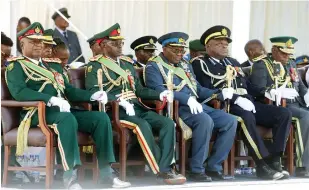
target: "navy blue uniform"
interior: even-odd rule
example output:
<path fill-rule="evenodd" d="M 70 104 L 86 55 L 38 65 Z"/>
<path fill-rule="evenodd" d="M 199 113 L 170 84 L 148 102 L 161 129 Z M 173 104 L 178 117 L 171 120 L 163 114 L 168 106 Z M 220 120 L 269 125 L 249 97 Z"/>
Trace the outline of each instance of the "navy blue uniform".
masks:
<path fill-rule="evenodd" d="M 196 59 L 192 64 L 197 79 L 203 87 L 214 89 L 221 89 L 227 87 L 226 79 L 219 79 L 215 77 L 226 75 L 226 66 L 230 65 L 236 68 L 237 74 L 236 78 L 232 82 L 232 86 L 234 90 L 233 98 L 230 102 L 230 113 L 240 117 L 239 121 L 240 121 L 245 125 L 241 125 L 242 131 L 245 138 L 243 138 L 249 151 L 249 154 L 253 156 L 254 160 L 259 160 L 269 156 L 269 154 L 277 155 L 282 153 L 285 149 L 286 141 L 289 131 L 291 120 L 291 114 L 288 109 L 271 105 L 267 105 L 260 102 L 254 101 L 253 97 L 247 92 L 257 93 L 262 90 L 256 86 L 250 85 L 245 75 L 240 68 L 241 66 L 238 61 L 230 57 L 219 60 L 219 61 L 206 55 L 205 57 Z M 272 128 L 274 138 L 272 146 L 268 151 L 262 139 L 256 126 L 257 124 L 268 128 Z M 256 110 L 256 113 L 245 110 L 236 104 L 235 102 L 239 96 L 248 99 L 253 102 Z"/>
<path fill-rule="evenodd" d="M 177 91 L 174 90 L 174 99 L 179 101 L 179 115 L 186 125 L 188 125 L 192 130 L 192 157 L 190 165 L 192 173 L 201 173 L 205 171 L 204 164 L 207 157 L 206 171 L 222 171 L 222 162 L 226 159 L 233 144 L 237 126 L 237 121 L 235 117 L 226 113 L 221 110 L 214 109 L 204 104 L 203 107 L 203 112 L 198 114 L 192 114 L 187 103 L 190 97 L 196 97 L 191 89 L 186 84 L 181 90 Z M 160 70 L 156 62 L 150 60 L 147 64 L 145 72 L 145 78 L 146 86 L 160 92 L 166 90 L 165 82 Z M 197 95 L 199 100 L 205 100 L 219 91 L 217 90 L 212 90 L 202 87 L 197 81 Z M 213 151 L 208 158 L 209 142 L 213 132 L 217 132 L 217 137 L 213 147 Z M 185 72 L 190 73 L 195 77 L 189 64 L 186 63 L 182 64 L 176 64 L 173 66 L 182 68 Z M 178 86 L 183 80 L 175 74 L 173 76 L 173 82 L 175 86 Z M 164 62 L 169 63 L 162 53 L 160 55 Z M 168 68 L 162 68 L 167 76 Z"/>

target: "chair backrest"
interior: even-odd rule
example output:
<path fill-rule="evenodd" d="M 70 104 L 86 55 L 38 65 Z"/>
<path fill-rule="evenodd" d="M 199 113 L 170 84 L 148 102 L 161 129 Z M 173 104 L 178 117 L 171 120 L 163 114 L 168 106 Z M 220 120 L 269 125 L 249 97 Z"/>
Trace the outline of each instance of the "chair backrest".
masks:
<path fill-rule="evenodd" d="M 145 86 L 145 84 L 143 76 L 143 68 L 135 68 L 136 74 L 138 78 L 139 78 L 142 85 Z"/>
<path fill-rule="evenodd" d="M 70 69 L 68 70 L 68 74 L 70 82 L 74 87 L 82 89 L 85 89 L 85 69 L 86 69 L 85 67 L 81 67 L 81 68 L 74 69 Z"/>
<path fill-rule="evenodd" d="M 307 87 L 308 87 L 308 85 L 306 81 L 306 73 L 308 69 L 308 66 L 303 67 L 297 68 L 298 72 L 299 72 L 300 78 Z"/>
<path fill-rule="evenodd" d="M 247 66 L 249 67 L 243 67 L 241 68 L 247 77 L 250 76 L 251 68 L 251 66 Z"/>
<path fill-rule="evenodd" d="M 1 103 L 1 114 L 2 130 L 3 134 L 7 133 L 10 130 L 19 126 L 20 118 L 20 114 L 21 108 L 17 107 L 3 107 Z M 2 101 L 7 100 L 11 100 L 13 99 L 10 93 L 5 80 L 5 68 L 2 68 L 1 71 L 1 99 Z"/>

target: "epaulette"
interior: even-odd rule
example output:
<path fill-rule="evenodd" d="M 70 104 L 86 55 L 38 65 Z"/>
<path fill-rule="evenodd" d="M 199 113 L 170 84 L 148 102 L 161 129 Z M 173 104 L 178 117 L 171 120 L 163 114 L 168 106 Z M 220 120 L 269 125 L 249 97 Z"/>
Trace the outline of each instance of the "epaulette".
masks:
<path fill-rule="evenodd" d="M 42 58 L 42 61 L 52 63 L 57 63 L 61 64 L 62 63 L 60 59 L 58 58 Z"/>
<path fill-rule="evenodd" d="M 8 62 L 11 62 L 24 59 L 26 58 L 22 56 L 18 56 L 16 57 L 12 57 L 7 59 Z"/>
<path fill-rule="evenodd" d="M 122 60 L 129 62 L 133 64 L 134 64 L 134 60 L 129 57 L 125 56 L 120 56 L 119 58 Z"/>
<path fill-rule="evenodd" d="M 89 61 L 97 61 L 104 55 L 100 54 L 98 55 L 97 55 L 89 59 Z"/>
<path fill-rule="evenodd" d="M 255 58 L 251 61 L 255 62 L 259 61 L 267 57 L 267 55 L 262 55 L 260 56 Z"/>

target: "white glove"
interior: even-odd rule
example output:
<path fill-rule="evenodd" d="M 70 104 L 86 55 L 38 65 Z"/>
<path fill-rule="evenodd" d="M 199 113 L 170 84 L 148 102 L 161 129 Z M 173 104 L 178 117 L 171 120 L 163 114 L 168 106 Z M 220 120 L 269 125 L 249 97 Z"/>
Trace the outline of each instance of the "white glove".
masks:
<path fill-rule="evenodd" d="M 225 100 L 228 99 L 232 99 L 234 91 L 234 89 L 232 88 L 225 88 L 223 89 L 222 90 L 223 99 Z"/>
<path fill-rule="evenodd" d="M 60 112 L 70 112 L 70 104 L 65 100 L 61 98 L 57 97 L 52 97 L 49 101 L 50 105 L 53 106 L 58 106 L 60 110 Z"/>
<path fill-rule="evenodd" d="M 76 69 L 81 67 L 85 65 L 87 63 L 79 62 L 73 62 L 69 64 L 69 67 L 72 69 Z"/>
<path fill-rule="evenodd" d="M 166 90 L 160 93 L 160 100 L 163 101 L 164 97 L 166 97 L 168 102 L 170 103 L 173 102 L 173 98 L 174 100 L 173 96 L 173 92 L 169 90 Z"/>
<path fill-rule="evenodd" d="M 304 96 L 304 100 L 306 104 L 307 107 L 309 107 L 309 92 L 307 92 Z"/>
<path fill-rule="evenodd" d="M 192 97 L 191 96 L 188 100 L 187 104 L 190 108 L 192 114 L 197 114 L 203 112 L 203 108 L 201 104 L 198 102 Z"/>
<path fill-rule="evenodd" d="M 280 90 L 272 89 L 268 92 L 265 92 L 265 97 L 273 101 L 276 101 L 276 105 L 278 106 L 281 105 L 281 92 Z"/>
<path fill-rule="evenodd" d="M 105 91 L 97 91 L 99 92 L 95 92 L 91 97 L 91 101 L 95 101 L 93 100 L 99 101 L 103 104 L 106 104 L 108 100 L 108 99 L 107 95 Z"/>
<path fill-rule="evenodd" d="M 298 93 L 295 89 L 291 88 L 284 88 L 280 89 L 277 89 L 280 91 L 282 98 L 291 99 L 293 99 L 297 97 L 298 96 L 300 95 Z"/>
<path fill-rule="evenodd" d="M 119 98 L 120 102 L 119 100 L 119 105 L 123 107 L 126 111 L 126 114 L 130 116 L 135 116 L 135 112 L 134 107 L 133 109 L 134 104 L 132 104 L 125 100 L 121 98 Z"/>
<path fill-rule="evenodd" d="M 253 111 L 251 112 L 256 113 L 255 107 L 253 103 L 249 100 L 247 98 L 239 97 L 238 97 L 234 103 L 235 104 L 236 104 L 242 108 L 247 111 Z"/>

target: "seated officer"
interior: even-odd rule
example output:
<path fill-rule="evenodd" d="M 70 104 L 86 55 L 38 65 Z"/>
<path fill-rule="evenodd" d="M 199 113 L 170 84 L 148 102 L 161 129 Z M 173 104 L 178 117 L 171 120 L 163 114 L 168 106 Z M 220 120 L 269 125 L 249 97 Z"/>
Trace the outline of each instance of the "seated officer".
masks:
<path fill-rule="evenodd" d="M 48 64 L 41 59 L 43 45 L 41 40 L 46 38 L 42 36 L 43 32 L 43 28 L 40 23 L 36 22 L 18 33 L 17 36 L 20 41 L 23 56 L 11 59 L 6 71 L 7 83 L 10 92 L 14 99 L 18 101 L 43 101 L 47 105 L 46 110 L 46 123 L 51 126 L 57 136 L 57 142 L 61 158 L 64 171 L 63 177 L 65 188 L 70 189 L 81 189 L 73 175 L 73 170 L 81 164 L 77 139 L 77 131 L 88 132 L 95 141 L 101 179 L 109 186 L 118 187 L 129 187 L 130 183 L 121 181 L 112 175 L 110 163 L 115 162 L 113 147 L 113 137 L 111 123 L 106 113 L 85 111 L 81 110 L 72 109 L 68 101 L 80 102 L 89 101 L 94 101 L 107 102 L 107 97 L 105 91 L 98 91 L 93 93 L 72 87 L 65 79 L 61 68 L 57 62 L 48 62 Z M 30 126 L 35 128 L 38 124 L 38 116 L 34 107 L 33 109 L 21 111 L 22 121 L 19 127 L 23 127 L 26 131 Z M 26 147 L 20 140 L 27 142 L 26 136 L 19 132 L 17 140 L 17 155 L 22 155 Z"/>
<path fill-rule="evenodd" d="M 175 125 L 172 120 L 147 109 L 138 99 L 159 100 L 163 101 L 164 97 L 171 101 L 168 90 L 161 93 L 142 86 L 140 81 L 136 74 L 135 70 L 132 64 L 132 59 L 122 56 L 123 38 L 120 34 L 120 25 L 117 23 L 94 37 L 101 48 L 103 53 L 90 59 L 87 67 L 85 84 L 87 89 L 92 92 L 98 91 L 101 86 L 108 94 L 109 100 L 117 100 L 120 106 L 119 113 L 119 118 L 123 126 L 133 130 L 136 135 L 142 149 L 150 167 L 159 180 L 167 184 L 182 184 L 186 181 L 185 177 L 179 174 L 174 170 L 175 140 Z M 159 132 L 159 145 L 156 144 L 152 131 Z M 106 112 L 112 117 L 110 109 Z"/>
<path fill-rule="evenodd" d="M 44 34 L 42 35 L 46 38 L 43 41 L 43 48 L 41 57 L 45 58 L 49 58 L 53 57 L 52 53 L 53 45 L 57 45 L 56 44 L 53 40 L 52 34 L 53 36 L 53 30 L 51 29 L 46 29 L 48 30 L 44 30 Z"/>
<path fill-rule="evenodd" d="M 219 89 L 228 87 L 227 84 L 228 77 L 226 71 L 228 66 L 232 66 L 234 78 L 231 82 L 231 85 L 234 89 L 234 94 L 232 99 L 229 103 L 230 109 L 230 113 L 239 116 L 244 141 L 257 166 L 257 177 L 265 179 L 277 180 L 283 177 L 282 170 L 281 168 L 277 169 L 274 164 L 275 160 L 280 159 L 285 149 L 286 141 L 289 131 L 291 123 L 291 114 L 288 109 L 271 105 L 267 105 L 256 101 L 246 92 L 250 88 L 247 84 L 247 80 L 240 67 L 240 63 L 236 60 L 227 56 L 228 54 L 228 46 L 232 41 L 230 38 L 231 32 L 226 26 L 213 26 L 204 32 L 204 33 L 199 40 L 205 44 L 207 54 L 202 58 L 195 59 L 192 64 L 197 79 L 202 86 L 212 89 Z M 273 144 L 269 152 L 267 149 L 257 128 L 256 124 L 269 128 L 273 128 L 273 132 L 274 136 L 273 140 Z"/>
<path fill-rule="evenodd" d="M 309 63 L 309 56 L 305 55 L 304 55 L 297 57 L 295 61 L 297 65 L 296 64 L 297 68 L 300 68 L 308 65 Z"/>
<path fill-rule="evenodd" d="M 237 126 L 237 122 L 235 117 L 228 114 L 221 110 L 217 110 L 210 107 L 205 104 L 200 104 L 201 100 L 206 100 L 219 90 L 211 90 L 203 87 L 197 82 L 188 62 L 183 60 L 184 49 L 186 45 L 185 42 L 188 38 L 187 34 L 180 32 L 173 32 L 161 36 L 158 41 L 163 46 L 163 52 L 159 55 L 151 58 L 147 64 L 145 72 L 145 82 L 147 86 L 159 92 L 164 92 L 166 89 L 168 71 L 172 70 L 174 73 L 173 79 L 175 100 L 178 100 L 180 104 L 179 109 L 179 115 L 183 122 L 192 129 L 192 158 L 190 164 L 191 172 L 189 176 L 191 180 L 200 182 L 207 181 L 211 181 L 211 177 L 215 179 L 222 180 L 233 179 L 229 176 L 223 175 L 221 164 L 227 157 L 234 141 L 235 134 Z M 213 132 L 218 132 L 216 138 L 212 151 L 208 158 L 209 142 Z M 224 99 L 231 98 L 232 92 L 225 88 L 223 95 Z M 206 160 L 206 175 L 204 164 Z"/>
<path fill-rule="evenodd" d="M 11 49 L 13 45 L 13 41 L 2 32 L 1 33 L 1 68 L 6 67 L 7 62 L 6 61 L 11 55 Z"/>
<path fill-rule="evenodd" d="M 132 43 L 130 47 L 135 51 L 135 55 L 137 59 L 134 66 L 138 68 L 144 68 L 149 58 L 151 58 L 155 54 L 157 38 L 154 36 L 144 36 L 137 39 L 133 42 Z"/>
<path fill-rule="evenodd" d="M 195 39 L 197 40 L 193 40 L 189 42 L 189 54 L 185 55 L 184 58 L 186 61 L 191 62 L 189 61 L 196 57 L 203 56 L 205 54 L 206 54 L 204 47 L 200 42 L 199 39 Z"/>
<path fill-rule="evenodd" d="M 265 49 L 261 41 L 256 39 L 254 39 L 247 42 L 244 48 L 246 54 L 248 58 L 248 60 L 241 64 L 241 67 L 248 67 L 252 66 L 255 60 L 256 59 L 260 57 L 265 55 L 266 53 Z"/>
<path fill-rule="evenodd" d="M 293 120 L 295 124 L 297 134 L 295 137 L 298 143 L 296 147 L 299 151 L 297 161 L 296 176 L 303 177 L 309 177 L 308 169 L 309 165 L 309 112 L 308 108 L 309 104 L 309 95 L 307 87 L 303 83 L 297 70 L 295 62 L 290 59 L 290 55 L 294 54 L 294 43 L 298 40 L 294 37 L 285 36 L 274 37 L 269 40 L 272 42 L 272 51 L 271 55 L 260 60 L 253 65 L 250 78 L 251 83 L 262 89 L 255 97 L 259 99 L 264 98 L 265 91 L 273 92 L 277 93 L 276 98 L 280 101 L 281 97 L 287 99 L 287 107 L 292 113 Z"/>
<path fill-rule="evenodd" d="M 86 41 L 89 43 L 89 46 L 92 51 L 93 55 L 93 57 L 102 53 L 101 50 L 101 49 L 98 43 L 97 44 L 94 36 L 90 38 Z"/>

